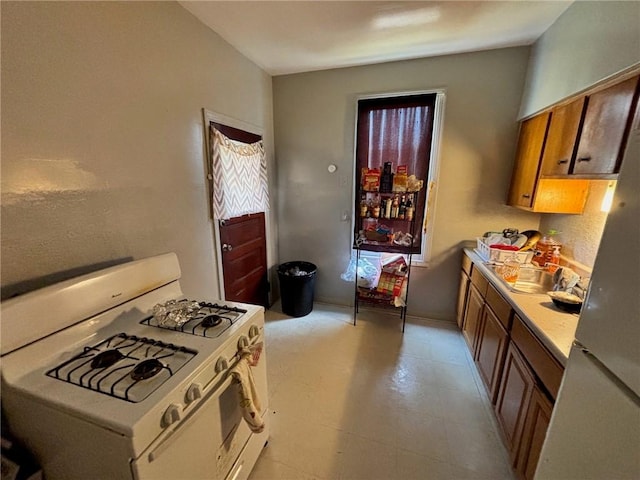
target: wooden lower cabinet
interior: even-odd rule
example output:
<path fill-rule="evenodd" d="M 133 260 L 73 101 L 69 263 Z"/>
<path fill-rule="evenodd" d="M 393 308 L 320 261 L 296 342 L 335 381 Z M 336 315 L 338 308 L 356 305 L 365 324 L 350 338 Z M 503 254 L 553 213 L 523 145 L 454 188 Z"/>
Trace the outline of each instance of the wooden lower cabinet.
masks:
<path fill-rule="evenodd" d="M 503 433 L 512 462 L 515 464 L 524 426 L 527 410 L 535 384 L 535 378 L 529 367 L 513 343 L 509 343 L 507 350 L 502 378 L 495 407 L 495 412 Z"/>
<path fill-rule="evenodd" d="M 469 291 L 470 280 L 467 274 L 463 271 L 461 271 L 461 276 L 458 295 L 456 313 L 456 319 L 458 327 L 462 330 L 464 322 L 465 309 L 467 302 Z"/>
<path fill-rule="evenodd" d="M 478 339 L 475 360 L 478 371 L 487 388 L 491 403 L 495 404 L 507 346 L 509 337 L 507 332 L 498 318 L 491 308 L 485 306 L 482 315 L 478 333 Z"/>
<path fill-rule="evenodd" d="M 463 335 L 472 353 L 472 356 L 475 356 L 475 352 L 477 341 L 478 329 L 484 304 L 484 299 L 473 284 L 469 285 L 469 290 L 462 331 Z"/>
<path fill-rule="evenodd" d="M 474 265 L 470 272 L 462 270 L 458 301 L 458 324 L 468 345 L 479 375 L 486 387 L 515 472 L 520 480 L 529 480 L 533 479 L 564 369 L 514 310 L 513 304 L 502 295 Z"/>
<path fill-rule="evenodd" d="M 515 467 L 518 476 L 527 480 L 533 480 L 537 465 L 550 421 L 553 408 L 553 404 L 539 388 L 535 387 L 533 390 L 524 425 L 521 442 Z"/>

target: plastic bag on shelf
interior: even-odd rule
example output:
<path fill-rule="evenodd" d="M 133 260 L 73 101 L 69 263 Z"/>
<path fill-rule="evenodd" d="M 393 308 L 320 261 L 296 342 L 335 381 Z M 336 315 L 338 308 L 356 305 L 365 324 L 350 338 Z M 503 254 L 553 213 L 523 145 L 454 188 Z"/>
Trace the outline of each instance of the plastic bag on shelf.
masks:
<path fill-rule="evenodd" d="M 376 287 L 380 274 L 380 270 L 368 260 L 365 258 L 360 258 L 358 263 L 356 253 L 352 253 L 348 266 L 344 273 L 340 275 L 342 279 L 348 282 L 354 282 L 356 274 L 356 264 L 358 264 L 358 286 L 362 287 L 371 288 Z"/>

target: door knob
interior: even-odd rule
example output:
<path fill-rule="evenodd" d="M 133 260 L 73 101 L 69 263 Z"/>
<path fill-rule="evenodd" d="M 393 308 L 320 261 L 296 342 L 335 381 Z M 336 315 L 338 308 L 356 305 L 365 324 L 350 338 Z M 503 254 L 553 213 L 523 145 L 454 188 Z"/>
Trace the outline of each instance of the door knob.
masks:
<path fill-rule="evenodd" d="M 227 244 L 226 243 L 222 245 L 222 250 L 226 252 L 232 251 L 233 247 L 231 246 L 233 245 Z"/>

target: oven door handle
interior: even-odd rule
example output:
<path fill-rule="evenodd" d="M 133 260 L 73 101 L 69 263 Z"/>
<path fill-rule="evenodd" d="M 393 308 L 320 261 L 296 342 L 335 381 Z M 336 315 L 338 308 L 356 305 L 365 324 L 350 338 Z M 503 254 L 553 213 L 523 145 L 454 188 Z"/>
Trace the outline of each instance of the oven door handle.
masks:
<path fill-rule="evenodd" d="M 159 458 L 172 444 L 171 440 L 180 430 L 189 426 L 194 420 L 199 409 L 200 408 L 195 408 L 194 410 L 190 411 L 188 416 L 181 422 L 175 424 L 175 427 L 169 430 L 165 430 L 165 435 L 159 438 L 156 445 L 148 454 L 148 460 L 150 463 Z M 198 407 L 202 406 L 204 400 L 217 397 L 233 383 L 234 379 L 231 375 L 227 375 L 224 381 L 219 386 L 203 397 L 199 403 Z"/>

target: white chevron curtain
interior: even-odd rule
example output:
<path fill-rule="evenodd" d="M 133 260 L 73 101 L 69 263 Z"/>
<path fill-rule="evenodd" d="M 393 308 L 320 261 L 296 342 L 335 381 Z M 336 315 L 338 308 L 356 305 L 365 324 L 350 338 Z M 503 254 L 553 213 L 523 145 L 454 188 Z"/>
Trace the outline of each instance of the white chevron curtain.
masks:
<path fill-rule="evenodd" d="M 269 211 L 269 205 L 266 160 L 262 141 L 248 144 L 232 140 L 211 126 L 210 135 L 212 142 L 213 204 L 214 218 L 219 220 L 232 218 L 248 214 Z"/>

